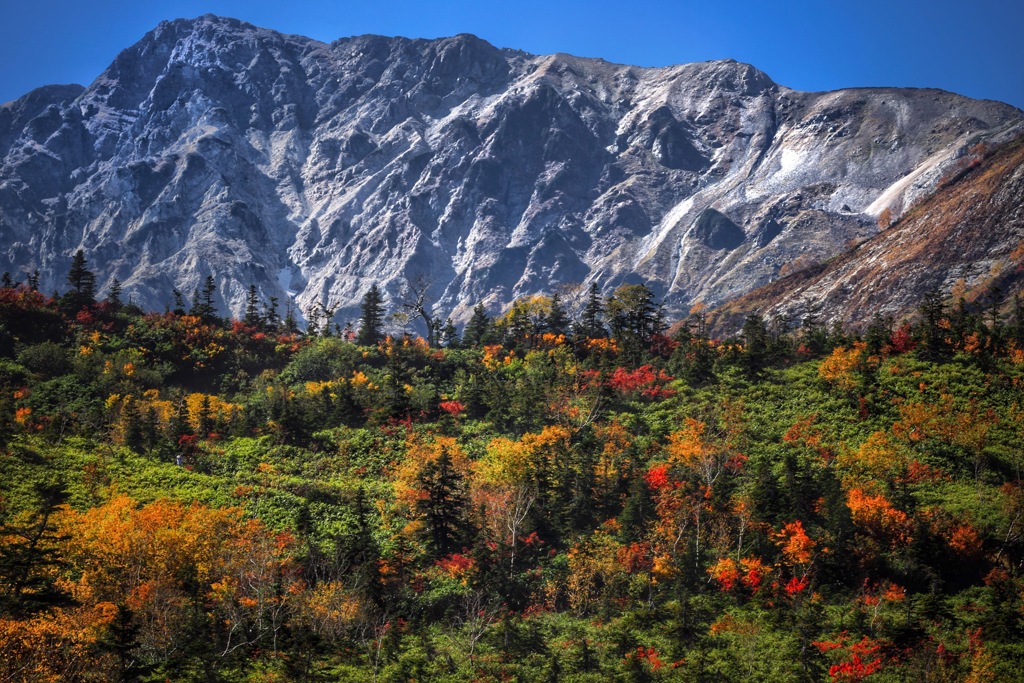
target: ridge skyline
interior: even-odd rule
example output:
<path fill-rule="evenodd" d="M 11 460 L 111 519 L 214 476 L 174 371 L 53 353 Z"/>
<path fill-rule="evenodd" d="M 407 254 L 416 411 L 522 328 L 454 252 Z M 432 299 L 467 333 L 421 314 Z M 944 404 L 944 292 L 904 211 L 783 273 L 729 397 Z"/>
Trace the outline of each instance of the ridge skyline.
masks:
<path fill-rule="evenodd" d="M 786 86 L 809 93 L 863 87 L 909 87 L 932 88 L 1024 107 L 1024 79 L 1006 65 L 1024 62 L 1024 49 L 1008 41 L 1010 27 L 1024 21 L 1024 9 L 984 0 L 967 8 L 948 2 L 931 3 L 927 12 L 870 1 L 857 14 L 797 1 L 771 10 L 749 3 L 735 3 L 726 19 L 708 8 L 666 7 L 654 1 L 631 3 L 629 13 L 610 6 L 578 3 L 526 3 L 515 8 L 480 9 L 467 2 L 436 2 L 428 9 L 403 1 L 382 3 L 378 11 L 358 6 L 340 8 L 318 1 L 300 3 L 285 15 L 262 2 L 151 2 L 143 8 L 118 0 L 110 0 L 85 8 L 64 1 L 0 8 L 0 63 L 8 65 L 0 81 L 0 102 L 10 102 L 40 86 L 59 83 L 89 84 L 124 46 L 133 42 L 167 16 L 236 16 L 244 22 L 328 43 L 344 36 L 373 35 L 433 39 L 467 32 L 499 47 L 541 55 L 562 53 L 643 67 L 658 67 L 725 59 L 755 65 Z M 943 46 L 957 41 L 974 45 L 952 57 Z"/>
<path fill-rule="evenodd" d="M 40 269 L 45 289 L 61 282 L 69 255 L 80 247 L 97 267 L 101 289 L 117 279 L 149 307 L 164 306 L 171 287 L 187 293 L 212 273 L 219 284 L 225 310 L 238 311 L 251 284 L 265 297 L 294 301 L 300 312 L 321 304 L 349 317 L 371 282 L 381 284 L 392 298 L 421 276 L 430 280 L 437 314 L 462 321 L 479 301 L 500 312 L 515 299 L 569 285 L 597 284 L 607 293 L 623 282 L 647 281 L 673 312 L 699 301 L 712 306 L 773 280 L 793 262 L 818 262 L 877 232 L 880 213 L 898 215 L 929 190 L 974 143 L 1005 140 L 1024 125 L 1024 111 L 935 89 L 864 88 L 812 93 L 790 89 L 750 64 L 724 59 L 649 69 L 563 54 L 541 55 L 503 49 L 471 34 L 436 40 L 358 36 L 326 43 L 207 13 L 195 19 L 165 21 L 118 55 L 90 86 L 49 86 L 0 109 L 0 229 L 4 270 Z"/>

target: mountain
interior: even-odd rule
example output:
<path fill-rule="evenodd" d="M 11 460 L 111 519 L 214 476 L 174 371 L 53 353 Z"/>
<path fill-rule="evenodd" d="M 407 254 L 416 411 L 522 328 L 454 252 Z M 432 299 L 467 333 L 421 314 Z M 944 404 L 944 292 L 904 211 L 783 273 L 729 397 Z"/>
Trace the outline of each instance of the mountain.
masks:
<path fill-rule="evenodd" d="M 712 306 L 772 281 L 791 269 L 832 258 L 925 196 L 979 141 L 995 145 L 1024 131 L 1024 113 L 1010 106 L 934 90 L 864 89 L 804 94 L 779 85 L 754 67 L 729 60 L 649 69 L 563 55 L 536 56 L 497 48 L 469 34 L 431 41 L 363 35 L 326 44 L 209 15 L 163 23 L 121 54 L 89 87 L 48 86 L 0 108 L 0 270 L 41 272 L 44 290 L 62 289 L 71 254 L 82 247 L 103 288 L 116 277 L 138 304 L 156 309 L 169 304 L 173 287 L 189 294 L 210 274 L 216 278 L 220 308 L 240 315 L 249 285 L 305 310 L 319 301 L 338 309 L 338 320 L 352 320 L 369 285 L 377 282 L 394 302 L 408 281 L 426 283 L 437 314 L 463 320 L 480 300 L 496 312 L 518 296 L 550 291 L 560 284 L 596 282 L 606 293 L 623 282 L 646 281 L 674 314 L 700 300 Z"/>
<path fill-rule="evenodd" d="M 875 314 L 889 316 L 898 321 L 912 315 L 931 292 L 987 308 L 1024 291 L 1024 136 L 989 150 L 979 146 L 944 179 L 935 193 L 914 206 L 890 228 L 829 261 L 800 271 L 747 294 L 713 312 L 713 332 L 726 335 L 741 328 L 745 316 L 756 311 L 767 318 L 787 318 L 797 322 L 811 311 L 825 322 L 844 321 L 864 328 Z"/>

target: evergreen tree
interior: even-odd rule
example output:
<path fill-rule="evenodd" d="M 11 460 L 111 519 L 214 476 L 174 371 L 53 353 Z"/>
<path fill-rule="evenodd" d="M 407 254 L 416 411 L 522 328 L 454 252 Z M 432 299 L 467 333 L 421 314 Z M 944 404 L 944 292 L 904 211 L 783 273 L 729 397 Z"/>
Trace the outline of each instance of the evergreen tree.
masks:
<path fill-rule="evenodd" d="M 460 342 L 458 331 L 449 316 L 441 328 L 439 335 L 439 341 L 441 345 L 446 348 L 459 348 Z"/>
<path fill-rule="evenodd" d="M 522 345 L 524 349 L 532 348 L 534 336 L 541 332 L 542 319 L 535 320 L 531 313 L 530 302 L 520 299 L 513 302 L 511 309 L 498 321 L 498 326 L 503 334 L 504 342 L 509 345 Z"/>
<path fill-rule="evenodd" d="M 871 322 L 865 332 L 864 339 L 867 346 L 867 351 L 869 355 L 880 355 L 892 336 L 892 317 L 884 317 L 876 313 L 873 317 Z"/>
<path fill-rule="evenodd" d="M 263 323 L 263 318 L 260 312 L 259 299 L 256 285 L 251 284 L 248 291 L 246 307 L 243 319 L 244 324 L 250 327 L 258 327 Z"/>
<path fill-rule="evenodd" d="M 115 277 L 112 282 L 106 298 L 106 301 L 114 311 L 121 309 L 122 304 L 121 298 L 122 288 L 120 281 Z"/>
<path fill-rule="evenodd" d="M 602 298 L 596 283 L 591 283 L 588 299 L 579 322 L 574 331 L 574 335 L 582 339 L 597 338 L 603 338 L 607 336 L 607 331 L 603 318 L 605 312 Z"/>
<path fill-rule="evenodd" d="M 938 292 L 933 290 L 925 294 L 919 307 L 921 317 L 917 327 L 917 334 L 919 342 L 916 353 L 921 359 L 936 362 L 940 362 L 947 357 L 949 350 L 947 340 L 947 330 L 943 329 L 942 323 L 945 318 L 945 306 Z"/>
<path fill-rule="evenodd" d="M 769 357 L 769 336 L 767 327 L 761 315 L 753 313 L 746 318 L 742 331 L 742 335 L 744 346 L 742 358 L 742 365 L 749 379 L 755 379 L 760 378 L 768 363 Z"/>
<path fill-rule="evenodd" d="M 463 345 L 468 348 L 478 348 L 489 341 L 493 336 L 493 324 L 491 318 L 487 315 L 485 307 L 482 303 L 478 303 L 473 310 L 473 314 L 463 331 Z"/>
<path fill-rule="evenodd" d="M 619 343 L 625 356 L 633 363 L 639 363 L 654 336 L 665 329 L 660 305 L 654 303 L 654 293 L 644 284 L 633 284 L 620 286 L 607 301 L 605 306 L 612 335 Z"/>
<path fill-rule="evenodd" d="M 69 597 L 55 580 L 57 574 L 54 570 L 60 563 L 61 558 L 57 556 L 55 529 L 51 519 L 67 499 L 67 493 L 62 484 L 38 482 L 33 486 L 33 496 L 37 502 L 30 516 L 24 516 L 15 523 L 0 525 L 0 536 L 6 540 L 0 548 L 0 611 L 5 615 L 23 616 L 33 614 L 52 606 L 70 603 Z"/>
<path fill-rule="evenodd" d="M 286 314 L 283 323 L 283 328 L 286 333 L 293 334 L 298 331 L 298 327 L 294 312 L 294 305 L 290 298 L 286 304 Z"/>
<path fill-rule="evenodd" d="M 319 336 L 321 332 L 321 313 L 319 303 L 313 303 L 306 312 L 307 323 L 306 330 L 306 337 L 313 338 Z"/>
<path fill-rule="evenodd" d="M 217 290 L 216 283 L 212 275 L 208 275 L 201 290 L 195 290 L 192 305 L 191 314 L 202 318 L 208 321 L 212 321 L 216 316 L 216 310 L 214 302 L 215 294 Z"/>
<path fill-rule="evenodd" d="M 87 263 L 83 250 L 79 248 L 73 257 L 67 280 L 72 289 L 63 296 L 62 303 L 67 311 L 76 311 L 95 304 L 95 275 L 87 267 Z"/>
<path fill-rule="evenodd" d="M 204 438 L 208 436 L 214 429 L 214 419 L 211 407 L 210 397 L 204 394 L 201 400 L 198 413 L 198 426 L 197 431 L 198 435 Z"/>
<path fill-rule="evenodd" d="M 1016 346 L 1020 347 L 1024 346 L 1024 300 L 1019 294 L 1015 294 L 1014 296 L 1010 315 L 1006 325 L 1006 329 L 1004 334 L 1007 342 L 1012 341 Z"/>
<path fill-rule="evenodd" d="M 272 332 L 277 331 L 281 322 L 279 317 L 278 308 L 278 297 L 270 296 L 268 302 L 264 307 L 262 314 L 262 320 L 263 324 L 267 330 Z"/>
<path fill-rule="evenodd" d="M 810 303 L 806 309 L 801 324 L 800 342 L 813 354 L 817 355 L 827 352 L 829 344 L 829 336 L 827 328 L 821 319 L 821 306 L 817 303 Z"/>
<path fill-rule="evenodd" d="M 566 335 L 570 330 L 570 320 L 561 301 L 560 293 L 556 292 L 551 296 L 550 303 L 550 309 L 543 324 L 548 332 L 555 335 Z"/>
<path fill-rule="evenodd" d="M 356 343 L 368 347 L 374 345 L 383 338 L 382 326 L 385 311 L 381 292 L 375 282 L 364 297 L 361 304 L 360 326 L 357 335 Z"/>
<path fill-rule="evenodd" d="M 186 314 L 183 295 L 181 291 L 176 288 L 172 288 L 173 303 L 174 307 L 172 313 L 178 316 L 182 316 Z"/>
<path fill-rule="evenodd" d="M 699 304 L 693 307 L 686 325 L 681 327 L 673 338 L 679 344 L 675 349 L 670 360 L 670 366 L 675 374 L 684 378 L 691 386 L 702 386 L 710 383 L 715 379 L 714 366 L 717 355 L 707 336 L 707 318 L 703 305 Z"/>
<path fill-rule="evenodd" d="M 444 556 L 460 549 L 463 539 L 462 531 L 465 527 L 465 511 L 467 500 L 465 495 L 463 478 L 452 465 L 450 457 L 447 452 L 442 452 L 436 459 L 425 465 L 418 478 L 418 483 L 423 487 L 425 494 L 417 503 L 417 510 L 424 516 L 434 551 L 440 556 Z"/>

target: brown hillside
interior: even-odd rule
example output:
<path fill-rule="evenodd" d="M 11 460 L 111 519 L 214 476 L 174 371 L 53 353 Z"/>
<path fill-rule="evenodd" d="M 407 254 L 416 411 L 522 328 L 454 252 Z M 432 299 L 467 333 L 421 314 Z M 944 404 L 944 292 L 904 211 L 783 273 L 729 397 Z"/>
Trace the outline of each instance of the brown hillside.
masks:
<path fill-rule="evenodd" d="M 1024 282 L 1024 136 L 992 150 L 975 149 L 961 161 L 960 170 L 940 184 L 939 189 L 888 229 L 826 263 L 803 270 L 744 295 L 713 311 L 712 330 L 719 335 L 737 331 L 746 315 L 758 311 L 768 319 L 785 315 L 798 322 L 807 311 L 817 307 L 824 319 L 861 327 L 876 313 L 900 319 L 913 315 L 924 294 L 933 290 L 972 301 L 996 285 L 1009 296 L 1020 291 Z"/>

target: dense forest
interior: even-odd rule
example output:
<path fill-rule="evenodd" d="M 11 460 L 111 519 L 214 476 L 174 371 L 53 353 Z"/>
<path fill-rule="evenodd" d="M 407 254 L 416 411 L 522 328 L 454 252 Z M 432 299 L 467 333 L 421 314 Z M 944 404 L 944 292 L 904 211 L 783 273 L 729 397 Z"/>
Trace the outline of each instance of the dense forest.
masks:
<path fill-rule="evenodd" d="M 913 321 L 850 321 L 846 328 L 822 325 L 820 312 L 799 321 L 767 321 L 752 315 L 735 339 L 708 339 L 701 309 L 669 329 L 649 288 L 626 284 L 606 299 L 593 290 L 574 312 L 556 296 L 524 299 L 495 319 L 480 305 L 461 333 L 444 321 L 428 320 L 429 339 L 385 332 L 392 312 L 415 318 L 424 303 L 389 304 L 375 288 L 366 297 L 359 326 L 339 331 L 328 309 L 308 312 L 309 328 L 299 332 L 292 313 L 252 295 L 243 320 L 220 319 L 212 279 L 187 304 L 178 292 L 165 313 L 144 312 L 124 301 L 116 282 L 102 302 L 95 299 L 95 279 L 79 253 L 63 294 L 44 295 L 30 276 L 23 284 L 4 276 L 0 298 L 0 681 L 1020 681 L 1024 644 L 1024 306 L 992 292 L 976 301 L 929 296 Z"/>

